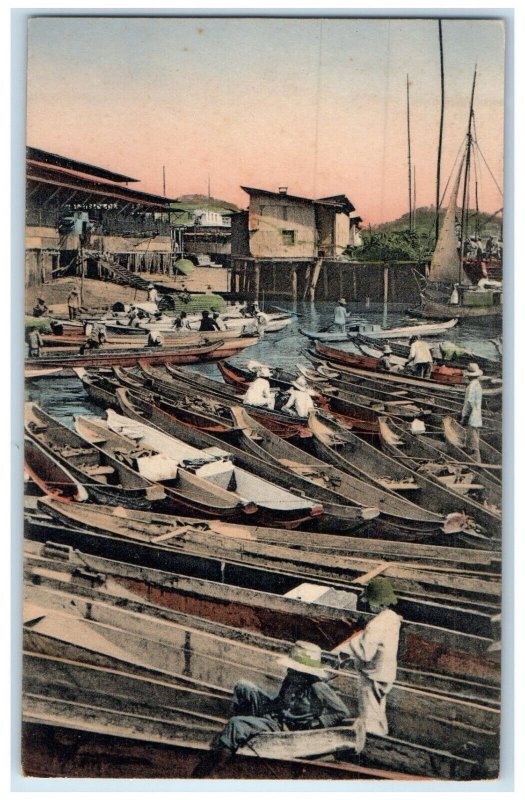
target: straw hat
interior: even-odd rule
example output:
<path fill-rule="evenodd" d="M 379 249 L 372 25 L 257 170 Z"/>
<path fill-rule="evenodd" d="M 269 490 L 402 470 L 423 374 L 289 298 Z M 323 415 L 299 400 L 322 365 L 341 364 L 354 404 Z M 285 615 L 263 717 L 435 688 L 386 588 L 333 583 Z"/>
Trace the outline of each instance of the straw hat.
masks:
<path fill-rule="evenodd" d="M 79 291 L 75 286 L 71 291 L 71 293 L 75 293 L 78 294 L 79 292 Z"/>
<path fill-rule="evenodd" d="M 262 366 L 258 368 L 257 373 L 258 376 L 267 378 L 271 377 L 272 374 L 270 369 L 266 366 Z"/>
<path fill-rule="evenodd" d="M 307 387 L 307 383 L 306 379 L 304 375 L 300 375 L 293 383 L 292 381 L 292 386 L 300 390 L 305 390 Z"/>
<path fill-rule="evenodd" d="M 344 305 L 348 304 L 347 303 L 345 298 L 341 298 L 339 301 L 339 304 Z"/>
<path fill-rule="evenodd" d="M 385 345 L 383 348 L 383 353 L 386 354 L 392 354 L 392 350 L 390 346 L 389 345 Z"/>
<path fill-rule="evenodd" d="M 376 607 L 396 605 L 398 601 L 391 583 L 389 579 L 378 577 L 371 580 L 366 587 L 363 597 L 371 608 Z"/>
<path fill-rule="evenodd" d="M 304 641 L 297 641 L 294 645 L 289 656 L 278 660 L 280 664 L 292 670 L 312 675 L 322 679 L 328 679 L 330 672 L 323 668 L 321 660 L 321 648 L 314 644 Z"/>
<path fill-rule="evenodd" d="M 466 377 L 480 377 L 483 375 L 483 371 L 479 367 L 477 363 L 473 362 L 468 365 L 466 372 L 464 373 Z"/>
<path fill-rule="evenodd" d="M 154 288 L 154 285 L 151 283 L 149 283 L 147 288 L 149 289 Z"/>

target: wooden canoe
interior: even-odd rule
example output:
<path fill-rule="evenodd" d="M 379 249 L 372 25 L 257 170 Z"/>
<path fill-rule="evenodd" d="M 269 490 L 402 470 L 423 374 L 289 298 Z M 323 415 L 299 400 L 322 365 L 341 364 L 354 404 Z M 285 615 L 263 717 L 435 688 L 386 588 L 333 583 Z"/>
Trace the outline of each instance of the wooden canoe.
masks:
<path fill-rule="evenodd" d="M 345 604 L 344 590 L 357 597 L 370 576 L 380 574 L 391 579 L 398 595 L 400 613 L 407 619 L 420 619 L 426 612 L 430 616 L 432 602 L 437 606 L 432 618 L 447 627 L 447 605 L 454 607 L 454 628 L 491 632 L 490 615 L 496 611 L 501 589 L 499 578 L 480 573 L 457 570 L 451 573 L 438 567 L 391 563 L 387 561 L 353 556 L 325 556 L 320 564 L 318 553 L 299 553 L 282 545 L 256 543 L 202 529 L 202 525 L 198 520 L 180 519 L 169 516 L 131 513 L 121 509 L 115 514 L 102 507 L 91 504 L 84 508 L 74 507 L 64 512 L 60 504 L 43 498 L 39 503 L 39 509 L 62 525 L 108 533 L 130 542 L 140 543 L 162 552 L 150 554 L 160 563 L 177 571 L 177 553 L 193 554 L 204 559 L 220 559 L 231 564 L 252 565 L 263 571 L 275 571 L 290 575 L 296 575 L 299 581 L 314 581 L 320 592 L 316 602 L 320 602 L 323 585 L 328 600 L 331 588 L 339 588 L 337 603 Z M 352 603 L 354 598 L 348 593 L 347 602 Z M 459 597 L 463 604 L 458 612 Z M 257 581 L 263 579 L 260 572 Z"/>
<path fill-rule="evenodd" d="M 212 448 L 217 447 L 231 454 L 236 464 L 254 475 L 262 476 L 276 486 L 289 490 L 291 484 L 289 470 L 265 462 L 231 443 L 226 443 L 206 432 L 197 430 L 183 423 L 177 416 L 176 407 L 169 413 L 133 394 L 128 390 L 118 390 L 117 394 L 123 411 L 129 418 L 147 422 L 168 435 L 176 437 L 189 444 L 200 447 L 204 444 Z M 305 492 L 305 484 L 300 487 L 302 497 L 313 506 L 309 519 L 302 520 L 304 525 L 314 523 L 317 529 L 321 525 L 322 530 L 336 530 L 342 532 L 351 532 L 365 522 L 378 516 L 378 508 L 351 505 L 346 500 L 343 505 L 333 502 L 322 502 L 318 497 L 319 491 L 312 495 Z M 276 524 L 278 518 L 274 517 L 267 524 Z M 307 489 L 314 489 L 313 485 L 307 485 Z"/>
<path fill-rule="evenodd" d="M 379 486 L 368 483 L 340 470 L 278 438 L 260 426 L 240 406 L 232 411 L 237 423 L 236 433 L 239 439 L 239 445 L 266 462 L 272 461 L 274 465 L 284 468 L 289 472 L 291 485 L 300 486 L 311 483 L 328 493 L 327 497 L 346 499 L 355 504 L 375 506 L 379 509 L 382 517 L 391 524 L 401 529 L 414 530 L 440 531 L 444 522 L 443 518 L 385 490 Z M 319 492 L 318 488 L 308 490 Z"/>
<path fill-rule="evenodd" d="M 50 496 L 61 503 L 82 502 L 87 500 L 88 494 L 82 483 L 75 478 L 65 466 L 54 458 L 52 454 L 41 446 L 38 441 L 27 435 L 24 439 L 24 468 L 30 477 L 46 495 Z"/>
<path fill-rule="evenodd" d="M 443 420 L 443 429 L 445 438 L 451 454 L 459 461 L 468 461 L 469 457 L 466 454 L 466 432 L 464 428 L 450 416 L 445 416 Z M 499 466 L 501 469 L 502 459 L 501 452 L 480 437 L 480 452 L 482 463 Z M 494 477 L 497 477 L 497 473 L 494 473 Z"/>
<path fill-rule="evenodd" d="M 157 479 L 168 495 L 177 501 L 180 509 L 210 517 L 217 516 L 221 514 L 238 518 L 244 514 L 257 515 L 254 519 L 266 519 L 270 517 L 275 523 L 296 525 L 312 516 L 320 515 L 324 512 L 320 505 L 292 493 L 240 468 L 232 460 L 229 453 L 220 447 L 210 448 L 195 447 L 146 424 L 144 417 L 137 416 L 135 420 L 117 415 L 110 408 L 107 412 L 108 422 L 95 422 L 81 417 L 76 420 L 76 426 L 90 441 L 99 441 L 102 448 L 111 452 L 123 453 L 142 469 L 156 468 L 157 461 L 161 470 L 167 465 L 173 474 L 173 478 Z M 119 389 L 116 394 L 126 393 L 124 389 Z"/>
<path fill-rule="evenodd" d="M 152 368 L 147 363 L 139 361 L 140 375 L 132 374 L 129 370 L 115 369 L 115 374 L 124 385 L 133 389 L 139 386 L 149 388 L 166 398 L 179 402 L 181 395 L 191 397 L 195 395 L 209 397 L 214 401 L 228 406 L 236 405 L 240 402 L 239 393 L 229 386 L 195 372 L 184 370 L 175 370 L 169 364 L 158 368 Z M 285 438 L 309 437 L 308 427 L 303 419 L 279 412 L 248 406 L 254 417 L 264 425 L 277 432 Z"/>
<path fill-rule="evenodd" d="M 33 585 L 45 585 L 56 591 L 69 591 L 115 603 L 120 598 L 122 608 L 132 609 L 135 604 L 145 604 L 144 613 L 148 615 L 148 604 L 154 603 L 157 617 L 185 623 L 190 619 L 192 627 L 224 635 L 225 639 L 239 639 L 238 630 L 244 631 L 241 640 L 248 644 L 255 644 L 261 635 L 272 637 L 273 649 L 292 643 L 296 635 L 318 644 L 329 651 L 373 615 L 350 608 L 341 609 L 328 605 L 316 605 L 293 592 L 283 593 L 283 588 L 292 584 L 273 579 L 273 589 L 263 583 L 257 589 L 243 585 L 254 577 L 227 565 L 224 576 L 210 561 L 211 571 L 199 576 L 187 572 L 170 572 L 141 563 L 133 564 L 128 555 L 127 562 L 103 557 L 99 552 L 105 536 L 88 531 L 70 530 L 73 535 L 69 545 L 43 539 L 31 523 L 30 531 L 36 530 L 38 537 L 25 542 L 25 575 Z M 498 705 L 499 663 L 490 656 L 493 639 L 469 630 L 465 632 L 422 622 L 404 620 L 401 628 L 398 682 L 417 689 L 429 685 L 438 693 L 479 701 L 491 706 Z M 44 523 L 36 524 L 49 532 L 52 528 Z M 140 629 L 147 632 L 147 623 Z M 272 574 L 266 576 L 271 583 Z"/>
<path fill-rule="evenodd" d="M 101 451 L 69 428 L 62 424 L 33 403 L 25 403 L 25 428 L 30 438 L 37 442 L 54 459 L 66 468 L 76 481 L 82 484 L 90 497 L 98 502 L 140 508 L 149 507 L 152 501 L 162 500 L 165 494 L 161 487 L 154 486 L 110 455 Z"/>
<path fill-rule="evenodd" d="M 315 353 L 319 356 L 334 364 L 343 366 L 352 373 L 365 375 L 370 372 L 386 384 L 399 384 L 411 387 L 425 389 L 442 395 L 446 394 L 463 396 L 465 389 L 464 381 L 461 375 L 461 381 L 451 382 L 444 382 L 432 379 L 426 379 L 393 373 L 378 372 L 375 365 L 376 359 L 364 356 L 358 356 L 316 342 Z M 484 396 L 500 397 L 502 392 L 502 386 L 497 384 L 484 389 Z M 362 359 L 361 364 L 356 363 L 358 359 Z"/>
<path fill-rule="evenodd" d="M 435 513 L 443 513 L 443 504 L 430 484 L 420 478 L 419 473 L 408 467 L 403 462 L 372 446 L 362 439 L 347 431 L 325 415 L 311 414 L 308 422 L 313 435 L 312 445 L 318 457 L 360 478 L 385 490 L 396 492 Z M 469 535 L 468 530 L 451 534 L 444 534 L 444 538 L 457 538 L 461 541 Z M 461 502 L 456 500 L 456 511 L 460 510 Z"/>
<path fill-rule="evenodd" d="M 436 497 L 442 505 L 445 514 L 457 512 L 459 504 L 461 510 L 468 514 L 481 529 L 483 534 L 491 538 L 499 539 L 501 535 L 501 515 L 465 495 L 453 490 L 451 485 L 446 485 L 428 470 L 422 470 L 421 467 L 429 463 L 428 455 L 423 457 L 420 444 L 407 433 L 393 424 L 391 420 L 381 419 L 380 424 L 381 446 L 386 453 L 397 459 L 413 472 L 416 480 L 432 484 L 435 488 Z M 451 468 L 453 470 L 453 461 Z"/>
<path fill-rule="evenodd" d="M 146 619 L 129 611 L 123 611 L 110 604 L 97 602 L 95 592 L 91 592 L 93 612 L 89 619 L 82 615 L 81 598 L 69 616 L 48 607 L 61 604 L 61 597 L 45 589 L 46 578 L 42 574 L 43 586 L 31 588 L 29 597 L 33 603 L 37 600 L 45 615 L 32 619 L 25 631 L 26 650 L 107 666 L 115 665 L 117 669 L 140 674 L 156 674 L 167 682 L 175 680 L 177 684 L 184 675 L 200 683 L 203 679 L 211 691 L 230 689 L 240 674 L 272 692 L 276 690 L 283 676 L 284 668 L 279 664 L 282 652 L 258 649 L 208 635 L 208 645 L 204 651 L 204 637 L 196 630 L 170 625 L 149 615 Z M 419 745 L 430 747 L 446 746 L 453 755 L 462 755 L 461 748 L 467 726 L 472 747 L 470 759 L 481 763 L 494 740 L 500 718 L 496 709 L 454 698 L 448 698 L 419 690 L 395 686 L 389 696 L 389 712 L 393 737 L 403 737 Z M 356 708 L 355 677 L 347 671 L 336 675 L 337 686 L 352 714 Z M 419 725 L 415 725 L 416 713 L 421 717 Z"/>
<path fill-rule="evenodd" d="M 167 363 L 190 364 L 209 360 L 213 357 L 213 353 L 219 348 L 221 342 L 197 345 L 181 345 L 177 346 L 107 350 L 103 348 L 89 351 L 84 354 L 55 354 L 51 352 L 38 358 L 26 358 L 25 365 L 27 369 L 58 367 L 64 368 L 73 367 L 134 366 L 141 360 L 147 363 Z"/>
<path fill-rule="evenodd" d="M 129 371 L 116 368 L 114 372 L 116 377 L 122 385 L 140 393 L 147 390 L 151 401 L 168 411 L 176 404 L 177 413 L 184 422 L 192 427 L 220 435 L 225 434 L 228 439 L 234 423 L 231 413 L 231 407 L 239 402 L 238 397 L 232 393 L 216 393 L 172 378 L 166 373 L 167 380 L 159 380 L 144 375 L 132 375 Z M 249 406 L 256 420 L 283 438 L 297 440 L 310 437 L 310 432 L 304 420 L 281 413 Z M 221 386 L 216 381 L 210 382 Z"/>
<path fill-rule="evenodd" d="M 337 566 L 349 558 L 393 562 L 398 566 L 405 565 L 411 569 L 437 570 L 442 573 L 459 573 L 471 576 L 501 576 L 501 558 L 495 551 L 478 549 L 391 541 L 380 539 L 351 537 L 312 533 L 276 528 L 228 523 L 221 520 L 207 520 L 176 516 L 156 512 L 121 508 L 117 509 L 91 503 L 82 507 L 93 513 L 92 519 L 100 521 L 91 527 L 94 529 L 103 524 L 108 532 L 118 533 L 120 526 L 126 525 L 132 529 L 151 531 L 151 536 L 172 530 L 188 527 L 184 536 L 193 535 L 215 542 L 222 540 L 227 543 L 225 547 L 240 545 L 248 552 L 253 548 L 270 545 L 291 550 L 298 563 L 316 558 L 319 570 L 330 564 Z M 73 514 L 79 526 L 88 528 L 87 514 L 76 506 L 64 508 L 51 497 L 33 498 L 27 497 L 25 504 L 28 514 L 35 514 L 37 508 L 53 514 L 57 520 L 65 524 L 73 525 Z"/>

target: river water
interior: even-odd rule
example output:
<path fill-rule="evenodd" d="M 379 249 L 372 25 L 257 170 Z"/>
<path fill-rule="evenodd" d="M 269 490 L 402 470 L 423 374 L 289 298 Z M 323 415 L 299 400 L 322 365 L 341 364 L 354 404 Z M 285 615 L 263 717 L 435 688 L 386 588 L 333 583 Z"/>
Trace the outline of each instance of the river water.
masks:
<path fill-rule="evenodd" d="M 254 359 L 274 367 L 280 366 L 293 370 L 298 363 L 308 364 L 307 348 L 313 344 L 299 332 L 300 327 L 311 330 L 319 330 L 328 327 L 333 319 L 334 303 L 299 303 L 294 306 L 292 302 L 279 301 L 279 308 L 296 311 L 298 315 L 291 324 L 281 331 L 267 334 L 254 346 L 245 350 L 233 359 L 231 363 L 246 364 L 249 360 Z M 46 410 L 69 426 L 73 426 L 74 416 L 82 415 L 103 416 L 103 410 L 90 401 L 79 379 L 72 377 L 48 377 L 30 381 L 27 385 L 26 398 L 39 404 Z M 433 341 L 437 342 L 444 339 L 455 342 L 468 349 L 475 355 L 498 360 L 497 350 L 491 340 L 501 334 L 501 320 L 489 317 L 484 319 L 462 320 L 443 337 L 433 337 Z M 362 320 L 388 327 L 393 327 L 403 324 L 413 324 L 414 320 L 406 315 L 406 304 L 373 304 L 369 307 L 359 304 L 350 304 L 346 307 L 352 314 L 352 320 Z M 212 363 L 187 367 L 222 381 L 216 365 Z M 335 345 L 343 350 L 353 350 L 353 345 L 349 342 Z M 271 311 L 274 307 L 268 302 L 266 310 Z"/>

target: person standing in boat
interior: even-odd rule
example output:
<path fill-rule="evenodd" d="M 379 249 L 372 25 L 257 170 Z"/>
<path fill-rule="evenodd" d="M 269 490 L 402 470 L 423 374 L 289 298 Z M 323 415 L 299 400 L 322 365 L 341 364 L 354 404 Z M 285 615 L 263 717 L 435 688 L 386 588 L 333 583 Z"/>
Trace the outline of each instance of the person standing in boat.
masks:
<path fill-rule="evenodd" d="M 386 711 L 387 696 L 393 687 L 397 671 L 397 657 L 402 617 L 392 610 L 391 606 L 398 604 L 390 580 L 378 577 L 371 580 L 364 593 L 364 599 L 372 612 L 378 612 L 364 627 L 332 651 L 334 654 L 352 659 L 358 676 L 358 699 L 359 715 L 365 726 L 366 732 L 382 736 L 388 735 L 388 723 Z"/>
<path fill-rule="evenodd" d="M 338 303 L 335 309 L 334 314 L 334 322 L 333 324 L 336 331 L 343 333 L 345 333 L 346 329 L 346 325 L 349 314 L 346 310 L 347 303 L 345 298 L 341 298 Z"/>
<path fill-rule="evenodd" d="M 262 408 L 267 408 L 271 410 L 275 409 L 275 396 L 270 387 L 269 379 L 272 374 L 269 368 L 265 366 L 262 366 L 257 369 L 257 377 L 250 385 L 243 398 L 243 404 L 247 405 L 251 405 Z"/>
<path fill-rule="evenodd" d="M 286 413 L 294 414 L 302 418 L 307 418 L 310 411 L 314 409 L 314 404 L 311 390 L 308 388 L 305 376 L 301 375 L 291 385 L 289 393 L 289 397 L 286 403 L 281 410 Z"/>
<path fill-rule="evenodd" d="M 480 379 L 483 374 L 477 363 L 470 363 L 464 374 L 466 379 L 469 381 L 465 394 L 464 403 L 461 415 L 461 424 L 465 426 L 467 431 L 466 442 L 466 450 L 473 458 L 474 462 L 481 463 L 480 446 L 480 430 L 482 427 L 482 400 L 483 394 Z"/>
<path fill-rule="evenodd" d="M 349 715 L 349 710 L 337 693 L 326 683 L 331 674 L 321 664 L 321 648 L 314 644 L 298 641 L 294 646 L 289 657 L 281 658 L 280 663 L 288 669 L 277 695 L 272 696 L 247 680 L 236 684 L 233 691 L 232 709 L 233 715 L 224 728 L 215 738 L 210 749 L 193 770 L 193 777 L 204 777 L 230 760 L 237 750 L 258 734 L 287 730 L 298 731 L 332 727 L 341 724 Z"/>
<path fill-rule="evenodd" d="M 409 368 L 412 366 L 417 376 L 424 378 L 431 378 L 433 359 L 431 351 L 427 343 L 422 340 L 419 335 L 415 335 L 410 338 L 410 348 L 409 357 L 406 363 L 406 367 Z"/>

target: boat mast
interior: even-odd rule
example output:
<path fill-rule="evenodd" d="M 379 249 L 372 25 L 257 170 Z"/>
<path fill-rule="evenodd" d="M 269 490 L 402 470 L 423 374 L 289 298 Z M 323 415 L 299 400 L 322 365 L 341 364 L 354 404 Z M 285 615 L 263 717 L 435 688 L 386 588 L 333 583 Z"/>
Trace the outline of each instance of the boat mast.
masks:
<path fill-rule="evenodd" d="M 413 229 L 413 215 L 412 211 L 413 207 L 412 196 L 412 178 L 411 155 L 410 117 L 409 77 L 407 73 L 406 92 L 407 90 L 407 128 L 408 150 L 408 180 L 409 202 L 409 229 L 411 233 Z"/>
<path fill-rule="evenodd" d="M 472 143 L 472 131 L 473 108 L 477 69 L 477 65 L 475 68 L 471 94 L 467 134 L 466 149 L 465 172 L 464 178 L 463 193 L 461 216 L 461 232 L 460 255 L 459 263 L 460 263 L 458 282 L 461 283 L 463 272 L 464 255 L 465 225 L 467 211 L 466 207 L 468 198 L 468 193 L 470 174 L 470 166 Z"/>
<path fill-rule="evenodd" d="M 441 161 L 444 121 L 445 88 L 444 75 L 443 39 L 442 36 L 442 21 L 438 20 L 440 58 L 441 105 L 440 114 L 440 122 L 438 146 L 436 182 L 436 211 L 435 232 L 436 244 L 437 242 L 439 233 L 440 190 Z"/>

